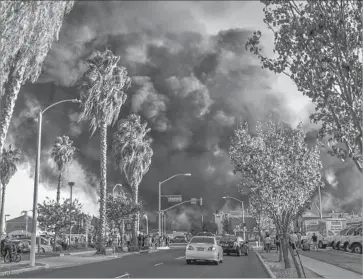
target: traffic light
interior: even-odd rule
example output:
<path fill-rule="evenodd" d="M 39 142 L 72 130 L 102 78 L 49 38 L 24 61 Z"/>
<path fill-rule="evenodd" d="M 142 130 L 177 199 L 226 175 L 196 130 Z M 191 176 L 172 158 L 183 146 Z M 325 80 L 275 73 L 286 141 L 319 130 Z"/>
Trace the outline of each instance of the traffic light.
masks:
<path fill-rule="evenodd" d="M 200 206 L 204 205 L 203 204 L 203 198 L 201 196 L 200 201 Z"/>

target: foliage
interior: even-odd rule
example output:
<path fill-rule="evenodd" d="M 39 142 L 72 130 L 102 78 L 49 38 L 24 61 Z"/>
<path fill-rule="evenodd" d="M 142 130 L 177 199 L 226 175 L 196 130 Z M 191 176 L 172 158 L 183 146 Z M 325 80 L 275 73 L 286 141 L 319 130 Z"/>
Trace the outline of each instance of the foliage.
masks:
<path fill-rule="evenodd" d="M 78 84 L 81 91 L 80 98 L 84 109 L 80 116 L 80 119 L 89 119 L 91 132 L 93 134 L 103 121 L 108 125 L 114 124 L 117 120 L 122 106 L 125 103 L 127 96 L 125 92 L 131 84 L 131 80 L 127 75 L 126 68 L 117 66 L 120 57 L 113 55 L 112 51 L 108 50 L 102 53 L 97 50 L 94 54 L 88 61 L 88 69 Z"/>
<path fill-rule="evenodd" d="M 9 182 L 13 175 L 16 173 L 17 169 L 17 165 L 20 163 L 21 159 L 21 153 L 22 153 L 20 149 L 15 149 L 10 145 L 8 149 L 3 149 L 3 151 L 0 158 L 0 180 L 2 185 L 4 186 L 8 185 Z"/>
<path fill-rule="evenodd" d="M 265 16 L 264 21 L 274 35 L 274 58 L 265 57 L 260 47 L 261 31 L 254 32 L 252 37 L 248 41 L 245 47 L 257 56 L 262 63 L 262 68 L 266 68 L 276 73 L 285 73 L 297 86 L 298 90 L 311 99 L 316 105 L 316 112 L 310 115 L 310 119 L 315 123 L 323 123 L 318 135 L 322 145 L 329 148 L 329 154 L 344 160 L 352 158 L 360 172 L 363 173 L 362 102 L 362 21 L 361 17 L 362 5 L 361 1 L 334 0 L 330 1 L 262 1 L 265 5 L 264 12 Z"/>
<path fill-rule="evenodd" d="M 73 200 L 71 205 L 70 199 L 63 200 L 63 203 L 58 203 L 54 200 L 47 198 L 43 202 L 38 204 L 38 223 L 40 229 L 49 232 L 68 232 L 71 225 L 75 225 L 78 219 L 81 214 L 82 205 L 77 199 Z"/>
<path fill-rule="evenodd" d="M 125 175 L 134 192 L 135 202 L 137 202 L 138 191 L 138 187 L 143 177 L 148 171 L 150 167 L 153 154 L 153 151 L 151 145 L 152 140 L 146 136 L 150 130 L 147 126 L 147 123 L 141 124 L 140 116 L 132 114 L 125 119 L 121 120 L 117 124 L 117 129 L 113 136 L 113 143 L 112 148 L 116 158 L 116 162 Z"/>
<path fill-rule="evenodd" d="M 63 173 L 65 169 L 69 164 L 72 160 L 76 149 L 73 145 L 73 141 L 70 140 L 68 136 L 63 135 L 62 137 L 57 137 L 52 149 L 51 153 L 51 157 L 52 157 L 58 169 L 59 173 L 58 179 L 57 196 L 57 202 L 59 202 L 60 198 L 60 187 L 61 189 L 62 179 Z"/>
<path fill-rule="evenodd" d="M 283 233 L 285 238 L 290 224 L 293 218 L 295 218 L 311 199 L 317 187 L 322 184 L 321 175 L 320 171 L 322 167 L 320 160 L 320 155 L 318 145 L 309 149 L 307 143 L 304 142 L 305 136 L 301 122 L 294 130 L 278 120 L 274 119 L 271 113 L 265 122 L 257 122 L 256 129 L 256 135 L 252 136 L 249 132 L 247 123 L 239 125 L 235 132 L 231 142 L 230 153 L 231 160 L 236 172 L 242 173 L 243 181 L 246 177 L 246 182 L 241 181 L 241 184 L 249 189 L 252 208 L 256 211 L 264 214 L 272 218 L 279 231 Z"/>
<path fill-rule="evenodd" d="M 40 74 L 44 60 L 54 40 L 58 40 L 58 35 L 63 21 L 64 15 L 70 12 L 75 1 L 2 1 L 0 4 L 0 51 L 1 55 L 0 64 L 0 101 L 1 106 L 0 125 L 0 152 L 2 151 L 6 136 L 17 98 L 21 85 L 28 81 L 35 82 Z"/>
<path fill-rule="evenodd" d="M 135 213 L 140 212 L 142 208 L 141 204 L 136 204 L 133 199 L 128 198 L 124 192 L 122 194 L 114 196 L 112 194 L 108 194 L 106 202 L 106 214 L 108 222 L 113 222 L 118 229 L 120 233 L 123 232 L 122 223 L 122 219 L 127 219 L 132 217 Z"/>

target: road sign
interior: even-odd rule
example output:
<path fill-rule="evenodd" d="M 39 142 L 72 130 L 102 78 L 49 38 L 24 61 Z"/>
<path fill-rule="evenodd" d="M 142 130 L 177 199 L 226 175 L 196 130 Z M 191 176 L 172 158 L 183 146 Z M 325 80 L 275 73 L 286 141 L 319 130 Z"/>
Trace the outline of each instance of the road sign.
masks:
<path fill-rule="evenodd" d="M 191 204 L 196 204 L 197 203 L 197 199 L 195 198 L 191 198 Z"/>
<path fill-rule="evenodd" d="M 176 196 L 168 196 L 168 202 L 182 202 L 182 196 L 178 195 L 180 196 L 174 195 Z"/>

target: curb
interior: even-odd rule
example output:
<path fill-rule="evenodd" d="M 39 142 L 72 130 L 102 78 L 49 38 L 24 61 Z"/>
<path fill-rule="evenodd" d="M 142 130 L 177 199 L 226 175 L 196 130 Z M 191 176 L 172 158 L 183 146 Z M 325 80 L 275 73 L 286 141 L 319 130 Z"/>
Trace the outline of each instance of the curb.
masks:
<path fill-rule="evenodd" d="M 60 257 L 64 256 L 73 255 L 84 255 L 96 253 L 96 251 L 94 250 L 90 251 L 76 252 L 71 253 L 73 252 L 65 253 L 60 253 L 59 255 Z"/>
<path fill-rule="evenodd" d="M 41 266 L 30 267 L 14 270 L 4 271 L 6 272 L 0 272 L 0 275 L 1 277 L 4 276 L 14 275 L 23 273 L 28 272 L 39 270 L 44 270 L 49 268 L 49 266 L 50 265 L 46 264 Z"/>
<path fill-rule="evenodd" d="M 255 251 L 256 254 L 264 268 L 266 272 L 267 272 L 271 279 L 272 278 L 276 278 L 276 277 L 273 272 L 272 272 L 270 268 L 265 262 L 257 251 Z"/>

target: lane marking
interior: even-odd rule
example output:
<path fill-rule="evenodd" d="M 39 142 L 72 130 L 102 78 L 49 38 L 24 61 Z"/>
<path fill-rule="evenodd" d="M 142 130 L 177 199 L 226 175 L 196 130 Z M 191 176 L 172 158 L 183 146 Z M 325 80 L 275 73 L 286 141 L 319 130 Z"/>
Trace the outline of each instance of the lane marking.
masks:
<path fill-rule="evenodd" d="M 181 256 L 174 259 L 179 260 L 186 258 L 185 257 L 185 256 Z"/>
<path fill-rule="evenodd" d="M 129 274 L 128 273 L 125 273 L 125 274 L 114 278 L 123 278 L 127 276 L 127 278 L 129 278 Z"/>
<path fill-rule="evenodd" d="M 153 266 L 158 266 L 164 264 L 162 263 L 158 263 Z"/>

